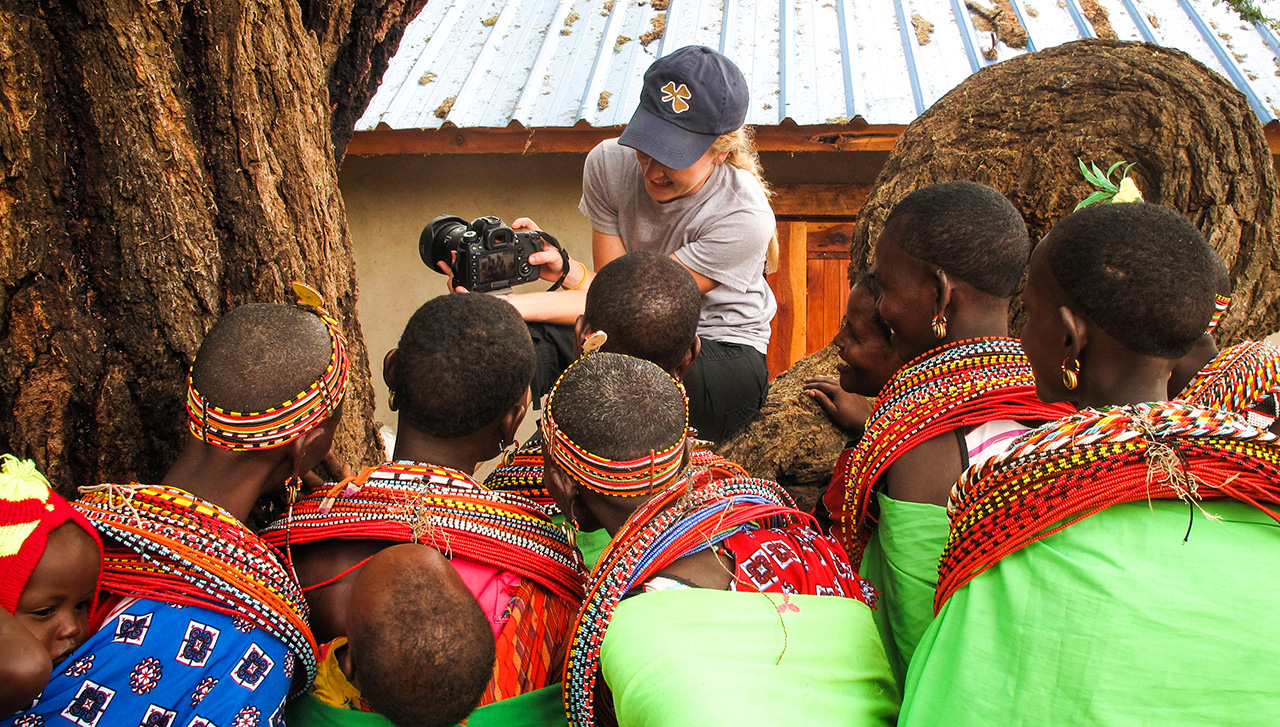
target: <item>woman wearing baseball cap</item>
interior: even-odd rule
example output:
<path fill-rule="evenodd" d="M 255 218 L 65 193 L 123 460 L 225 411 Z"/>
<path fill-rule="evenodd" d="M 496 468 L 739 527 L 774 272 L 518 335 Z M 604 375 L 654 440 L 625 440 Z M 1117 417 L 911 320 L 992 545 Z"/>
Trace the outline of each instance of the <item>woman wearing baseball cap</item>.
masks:
<path fill-rule="evenodd" d="M 721 441 L 745 424 L 762 405 L 767 389 L 766 355 L 776 303 L 763 275 L 777 264 L 776 225 L 750 130 L 744 126 L 749 100 L 745 76 L 726 56 L 704 46 L 687 46 L 655 61 L 645 74 L 640 104 L 620 138 L 603 141 L 589 153 L 584 169 L 583 194 L 579 207 L 593 227 L 593 260 L 597 268 L 628 251 L 647 250 L 670 256 L 691 272 L 703 295 L 698 334 L 702 341 L 702 356 L 684 379 L 690 398 L 690 422 L 704 440 Z M 565 326 L 537 324 L 572 324 L 584 308 L 585 290 L 594 274 L 581 261 L 573 261 L 562 291 L 509 296 L 530 326 L 540 357 L 534 381 L 535 395 L 544 394 L 573 357 L 573 331 Z M 544 251 L 530 260 L 543 265 L 543 277 L 556 280 L 561 271 L 560 253 Z M 534 227 L 526 217 L 513 226 Z"/>

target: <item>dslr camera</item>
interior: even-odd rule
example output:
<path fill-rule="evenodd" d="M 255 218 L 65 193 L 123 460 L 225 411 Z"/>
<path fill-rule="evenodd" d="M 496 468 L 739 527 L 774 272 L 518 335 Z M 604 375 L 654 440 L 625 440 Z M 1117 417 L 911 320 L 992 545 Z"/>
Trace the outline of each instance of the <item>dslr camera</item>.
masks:
<path fill-rule="evenodd" d="M 475 292 L 487 292 L 534 281 L 540 277 L 541 266 L 528 263 L 529 256 L 542 250 L 544 238 L 559 249 L 554 239 L 540 231 L 515 231 L 496 216 L 479 217 L 468 224 L 461 217 L 442 215 L 431 221 L 421 233 L 419 244 L 420 255 L 424 263 L 434 271 L 440 272 L 439 262 L 449 264 L 453 272 L 452 286 L 460 286 Z"/>

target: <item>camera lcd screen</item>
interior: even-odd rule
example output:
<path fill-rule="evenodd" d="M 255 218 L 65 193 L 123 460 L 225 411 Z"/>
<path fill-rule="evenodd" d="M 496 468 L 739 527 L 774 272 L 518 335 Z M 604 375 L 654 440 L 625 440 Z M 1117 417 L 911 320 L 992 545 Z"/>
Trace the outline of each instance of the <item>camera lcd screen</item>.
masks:
<path fill-rule="evenodd" d="M 514 250 L 509 252 L 487 253 L 480 258 L 477 283 L 489 283 L 494 281 L 518 278 L 517 254 Z"/>

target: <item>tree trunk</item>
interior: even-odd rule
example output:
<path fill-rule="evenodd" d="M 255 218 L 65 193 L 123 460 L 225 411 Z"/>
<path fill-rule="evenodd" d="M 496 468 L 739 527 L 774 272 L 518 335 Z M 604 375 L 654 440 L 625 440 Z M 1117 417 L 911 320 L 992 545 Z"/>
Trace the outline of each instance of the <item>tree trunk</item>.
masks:
<path fill-rule="evenodd" d="M 1280 264 L 1276 173 L 1260 124 L 1243 95 L 1222 78 L 1181 52 L 1145 44 L 1087 39 L 1024 55 L 979 71 L 942 98 L 906 129 L 887 161 L 859 215 L 851 245 L 851 276 L 869 267 L 872 245 L 891 207 L 916 188 L 951 180 L 973 180 L 999 189 L 1021 210 L 1034 242 L 1094 189 L 1079 174 L 1077 158 L 1106 168 L 1119 159 L 1136 163 L 1131 173 L 1148 202 L 1170 206 L 1187 215 L 1225 259 L 1234 277 L 1233 303 L 1219 330 L 1224 343 L 1265 336 L 1280 327 Z M 826 484 L 838 451 L 829 444 L 842 437 L 810 401 L 797 402 L 798 389 L 829 353 L 822 352 L 803 359 L 773 382 L 767 405 L 746 430 L 720 448 L 756 475 L 807 484 Z M 1016 300 L 1010 314 L 1015 332 L 1023 317 L 1021 302 Z"/>
<path fill-rule="evenodd" d="M 362 110 L 400 33 L 425 1 L 394 3 L 352 14 L 353 3 L 252 3 L 229 0 L 36 2 L 0 1 L 0 283 L 0 450 L 33 458 L 63 492 L 101 481 L 154 481 L 162 475 L 184 440 L 185 372 L 207 328 L 228 308 L 254 301 L 286 301 L 290 280 L 305 280 L 321 291 L 348 334 L 353 373 L 336 451 L 351 462 L 377 458 L 369 367 L 357 316 L 355 271 L 336 174 L 335 149 L 344 147 L 351 130 L 335 136 L 330 125 L 335 112 L 350 120 Z M 330 100 L 330 86 L 345 94 Z"/>

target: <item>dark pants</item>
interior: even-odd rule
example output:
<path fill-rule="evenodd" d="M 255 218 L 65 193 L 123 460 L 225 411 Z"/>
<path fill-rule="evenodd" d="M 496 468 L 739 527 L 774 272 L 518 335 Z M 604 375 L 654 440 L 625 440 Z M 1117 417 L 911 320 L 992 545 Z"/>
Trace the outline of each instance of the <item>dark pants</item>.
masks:
<path fill-rule="evenodd" d="M 689 412 L 690 426 L 697 430 L 700 438 L 720 443 L 744 427 L 762 406 L 768 392 L 768 376 L 765 356 L 750 346 L 720 342 L 702 338 L 701 356 L 685 376 L 683 381 L 690 400 Z M 529 330 L 539 357 L 532 384 L 535 406 L 540 406 L 539 402 L 574 359 L 574 334 L 572 325 L 529 323 Z"/>

